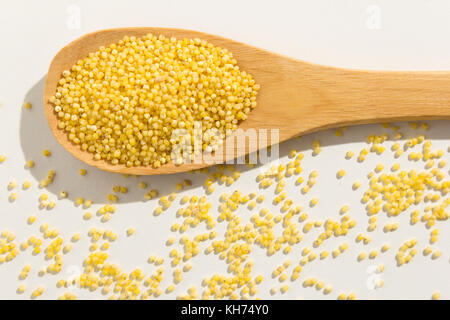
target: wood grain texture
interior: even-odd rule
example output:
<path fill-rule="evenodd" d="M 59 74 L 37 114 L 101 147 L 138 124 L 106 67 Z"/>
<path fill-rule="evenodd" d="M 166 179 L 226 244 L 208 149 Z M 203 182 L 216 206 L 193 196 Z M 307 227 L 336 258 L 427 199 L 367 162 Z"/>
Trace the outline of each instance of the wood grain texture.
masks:
<path fill-rule="evenodd" d="M 57 128 L 57 116 L 48 100 L 55 93 L 57 84 L 63 70 L 69 69 L 78 60 L 86 57 L 88 53 L 97 51 L 101 45 L 105 46 L 118 41 L 125 36 L 143 36 L 149 33 L 179 38 L 200 38 L 231 51 L 236 59 L 241 69 L 251 74 L 261 86 L 257 99 L 258 105 L 250 114 L 248 119 L 242 122 L 239 127 L 244 130 L 251 129 L 279 129 L 279 143 L 296 136 L 323 129 L 349 125 L 379 122 L 437 119 L 450 119 L 450 72 L 412 72 L 366 71 L 334 68 L 305 62 L 270 52 L 217 36 L 189 30 L 145 27 L 103 30 L 85 35 L 64 47 L 52 60 L 45 82 L 44 97 L 44 109 L 50 127 L 58 142 L 77 158 L 88 164 L 108 171 L 141 175 L 165 174 L 187 171 L 230 160 L 269 145 L 274 142 L 261 140 L 257 143 L 258 137 L 249 137 L 251 147 L 238 148 L 235 144 L 230 150 L 219 149 L 218 153 L 224 157 L 210 156 L 203 157 L 203 163 L 184 164 L 179 166 L 169 163 L 157 169 L 147 166 L 134 167 L 128 168 L 122 165 L 112 165 L 107 162 L 94 160 L 92 154 L 85 152 L 69 141 L 66 133 Z M 236 138 L 241 133 L 236 133 L 226 139 Z"/>

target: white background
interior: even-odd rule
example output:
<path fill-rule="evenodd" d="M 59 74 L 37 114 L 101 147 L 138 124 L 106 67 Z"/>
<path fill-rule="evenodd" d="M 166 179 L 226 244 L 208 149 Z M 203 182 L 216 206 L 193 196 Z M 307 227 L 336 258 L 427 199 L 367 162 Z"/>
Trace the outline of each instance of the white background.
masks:
<path fill-rule="evenodd" d="M 38 277 L 38 271 L 49 264 L 42 255 L 32 256 L 29 251 L 21 252 L 14 261 L 0 265 L 0 298 L 27 298 L 39 284 L 46 288 L 43 298 L 54 299 L 68 290 L 56 288 L 56 281 L 70 276 L 79 269 L 88 253 L 87 231 L 92 227 L 113 229 L 120 237 L 111 247 L 108 261 L 117 263 L 126 272 L 140 266 L 148 275 L 155 268 L 145 262 L 150 254 L 167 255 L 168 249 L 165 242 L 170 233 L 169 227 L 175 220 L 176 204 L 157 218 L 151 215 L 158 201 L 142 202 L 144 191 L 137 187 L 138 181 L 145 181 L 163 194 L 174 190 L 175 183 L 186 178 L 193 179 L 194 186 L 179 195 L 204 194 L 202 185 L 206 176 L 202 174 L 183 174 L 161 177 L 128 178 L 86 167 L 70 155 L 55 142 L 46 124 L 42 109 L 43 82 L 49 63 L 58 50 L 70 41 L 86 33 L 104 28 L 140 26 L 178 27 L 216 34 L 307 61 L 349 68 L 407 70 L 450 70 L 450 2 L 443 0 L 388 0 L 244 1 L 179 1 L 171 0 L 45 1 L 3 0 L 0 4 L 0 154 L 7 155 L 7 161 L 0 165 L 0 230 L 7 229 L 15 233 L 19 244 L 33 234 L 40 236 L 39 225 L 45 222 L 61 231 L 64 240 L 68 240 L 73 233 L 80 232 L 83 240 L 73 246 L 73 251 L 63 257 L 64 267 L 60 274 Z M 361 299 L 393 299 L 406 298 L 429 299 L 434 291 L 440 291 L 443 298 L 450 298 L 449 245 L 450 239 L 448 222 L 439 222 L 440 238 L 435 247 L 443 251 L 442 257 L 435 262 L 419 253 L 410 265 L 395 267 L 394 253 L 403 241 L 417 236 L 419 252 L 428 244 L 429 233 L 421 223 L 413 227 L 408 224 L 409 210 L 393 221 L 400 221 L 398 232 L 386 234 L 380 229 L 390 219 L 380 213 L 379 229 L 372 233 L 372 243 L 367 246 L 355 243 L 355 235 L 366 230 L 367 217 L 360 199 L 367 186 L 367 175 L 379 161 L 389 168 L 395 160 L 388 150 L 383 156 L 370 155 L 363 164 L 343 159 L 350 148 L 357 152 L 364 147 L 368 133 L 393 132 L 378 125 L 352 127 L 340 138 L 331 131 L 314 134 L 282 144 L 280 162 L 286 162 L 286 154 L 292 148 L 305 152 L 304 177 L 316 168 L 320 173 L 317 185 L 304 197 L 290 178 L 286 190 L 295 203 L 302 204 L 311 217 L 339 219 L 339 208 L 344 204 L 350 205 L 350 215 L 358 221 L 358 226 L 344 239 L 329 240 L 321 249 L 333 250 L 344 241 L 349 243 L 350 249 L 339 258 L 316 261 L 304 268 L 300 280 L 290 283 L 289 293 L 270 295 L 271 287 L 280 287 L 280 283 L 270 277 L 271 272 L 286 259 L 281 253 L 269 258 L 256 246 L 251 258 L 255 263 L 253 275 L 262 273 L 265 278 L 256 297 L 277 298 L 335 299 L 340 292 L 353 292 Z M 89 210 L 94 212 L 103 203 L 114 184 L 127 185 L 131 191 L 120 199 L 117 212 L 109 222 L 103 225 L 97 216 L 87 222 L 81 218 L 85 211 L 71 203 L 78 195 L 93 200 L 96 204 Z M 226 264 L 213 255 L 201 255 L 192 260 L 193 268 L 173 293 L 161 298 L 174 298 L 194 284 L 201 293 L 200 283 L 204 276 L 214 273 L 226 273 Z M 209 199 L 213 204 L 212 215 L 217 216 L 218 197 L 222 191 L 230 193 L 238 187 L 245 193 L 257 189 L 255 178 L 262 169 L 240 167 L 243 176 L 231 187 L 217 186 L 216 191 Z M 443 148 L 447 160 L 450 135 L 449 121 L 430 122 L 430 130 L 424 133 L 433 140 L 433 148 Z M 50 211 L 38 209 L 38 196 L 45 191 L 53 200 L 62 188 L 69 191 L 69 199 L 57 202 L 56 208 Z M 375 260 L 358 263 L 355 258 L 359 252 L 379 247 L 387 241 L 393 249 Z M 314 276 L 335 288 L 327 297 L 314 289 L 302 287 L 303 278 Z M 374 274 L 367 270 L 379 263 L 386 264 L 386 271 L 380 275 L 386 285 L 376 291 L 368 283 Z M 16 189 L 19 197 L 14 203 L 8 201 L 9 192 L 6 187 L 12 179 L 20 185 L 26 180 L 32 181 L 32 188 L 27 191 Z M 16 294 L 19 272 L 27 262 L 32 266 L 25 294 Z M 36 186 L 51 168 L 57 171 L 55 181 L 46 191 Z M 289 256 L 295 265 L 299 259 L 301 248 L 312 243 L 312 232 Z M 99 291 L 90 292 L 76 288 L 72 292 L 79 298 L 106 298 Z M 410 163 L 406 153 L 398 160 L 404 168 L 424 169 L 424 162 Z M 323 151 L 318 157 L 311 157 L 311 142 L 316 139 L 322 141 Z M 172 281 L 172 272 L 166 257 L 163 289 Z M 406 123 L 399 125 L 407 138 L 424 132 L 412 130 Z M 268 200 L 264 205 L 277 212 L 270 202 L 274 192 L 272 188 L 264 191 Z M 339 182 L 334 175 L 343 167 L 349 173 Z M 33 159 L 37 165 L 31 170 L 24 169 L 24 160 Z M 364 184 L 357 192 L 351 190 L 351 184 L 358 179 Z M 32 214 L 37 215 L 37 223 L 28 226 L 25 219 Z M 321 200 L 314 209 L 307 206 L 312 196 Z M 137 230 L 133 237 L 125 237 L 126 229 L 132 226 Z M 30 101 L 33 105 L 31 112 L 21 107 L 24 101 Z M 46 148 L 52 151 L 51 158 L 44 158 L 41 151 Z M 252 214 L 244 208 L 238 212 L 246 219 Z M 77 173 L 80 168 L 86 168 L 89 172 L 84 178 Z"/>

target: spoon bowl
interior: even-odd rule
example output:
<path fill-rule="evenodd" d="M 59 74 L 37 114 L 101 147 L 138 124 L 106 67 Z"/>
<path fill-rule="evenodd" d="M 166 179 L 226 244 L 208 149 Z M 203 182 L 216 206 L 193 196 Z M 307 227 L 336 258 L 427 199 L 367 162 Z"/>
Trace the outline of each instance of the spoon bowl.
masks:
<path fill-rule="evenodd" d="M 60 50 L 51 62 L 45 83 L 44 94 L 44 109 L 50 128 L 58 142 L 73 155 L 81 161 L 104 170 L 126 174 L 147 175 L 175 173 L 193 170 L 234 159 L 293 137 L 324 129 L 359 124 L 379 122 L 442 119 L 450 119 L 450 73 L 446 71 L 369 71 L 342 69 L 314 64 L 287 57 L 222 37 L 189 30 L 165 28 L 137 27 L 135 28 L 121 28 L 97 31 L 83 36 L 70 43 Z M 57 84 L 63 71 L 69 69 L 80 59 L 104 46 L 117 42 L 127 36 L 142 37 L 149 33 L 179 38 L 198 38 L 206 40 L 214 45 L 228 49 L 236 59 L 240 68 L 251 74 L 260 87 L 257 99 L 258 105 L 240 125 L 238 130 L 226 138 L 224 143 L 214 155 L 204 153 L 201 160 L 179 165 L 169 163 L 157 168 L 150 166 L 127 167 L 123 165 L 115 165 L 103 160 L 94 160 L 92 154 L 82 150 L 68 139 L 66 132 L 57 128 L 58 118 L 49 99 L 56 92 Z M 276 132 L 278 136 L 271 139 L 258 134 L 254 135 L 245 132 Z M 243 135 L 248 143 L 234 143 Z"/>

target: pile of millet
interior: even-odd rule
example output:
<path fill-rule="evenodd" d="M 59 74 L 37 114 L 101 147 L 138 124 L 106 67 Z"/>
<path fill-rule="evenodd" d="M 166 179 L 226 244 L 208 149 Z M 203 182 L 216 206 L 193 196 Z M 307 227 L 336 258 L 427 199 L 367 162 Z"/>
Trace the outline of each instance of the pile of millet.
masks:
<path fill-rule="evenodd" d="M 150 165 L 157 168 L 171 161 L 180 165 L 186 157 L 191 160 L 202 151 L 213 152 L 221 145 L 224 138 L 237 128 L 240 121 L 245 120 L 257 104 L 256 99 L 259 86 L 249 73 L 240 70 L 231 52 L 200 39 L 179 39 L 149 34 L 141 38 L 127 36 L 118 42 L 104 47 L 80 60 L 69 70 L 63 72 L 55 93 L 50 99 L 58 118 L 58 128 L 66 132 L 70 141 L 80 146 L 82 150 L 93 154 L 94 160 L 103 160 L 115 165 L 121 164 L 129 167 Z M 189 146 L 184 149 L 187 154 L 178 154 L 176 158 L 172 158 L 172 149 L 187 142 Z M 194 147 L 194 138 L 201 142 L 199 148 Z M 195 123 L 201 124 L 201 131 L 195 130 Z"/>

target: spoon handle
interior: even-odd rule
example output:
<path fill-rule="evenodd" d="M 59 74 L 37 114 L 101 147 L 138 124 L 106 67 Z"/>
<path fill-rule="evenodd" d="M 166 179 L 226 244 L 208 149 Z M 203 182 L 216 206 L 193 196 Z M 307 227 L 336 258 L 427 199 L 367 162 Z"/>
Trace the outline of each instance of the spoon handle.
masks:
<path fill-rule="evenodd" d="M 431 119 L 450 119 L 450 72 L 410 72 L 368 71 L 348 70 L 325 67 L 318 68 L 314 67 L 304 67 L 302 84 L 306 85 L 306 89 L 299 93 L 301 100 L 309 99 L 310 112 L 316 112 L 320 117 L 321 127 L 378 122 L 422 120 Z"/>

